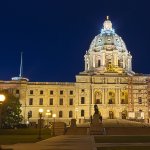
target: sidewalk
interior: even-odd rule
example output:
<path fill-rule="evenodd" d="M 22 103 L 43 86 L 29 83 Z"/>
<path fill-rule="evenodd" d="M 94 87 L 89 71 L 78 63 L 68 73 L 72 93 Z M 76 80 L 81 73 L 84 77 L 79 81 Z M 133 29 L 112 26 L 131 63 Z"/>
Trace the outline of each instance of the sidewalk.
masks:
<path fill-rule="evenodd" d="M 2 145 L 2 148 L 5 149 L 12 148 L 10 149 L 17 150 L 49 150 L 81 150 L 85 149 L 88 150 L 92 150 L 92 144 L 91 137 L 88 135 L 61 135 L 63 136 L 58 136 L 45 140 L 35 143 L 18 144 L 10 145 Z"/>

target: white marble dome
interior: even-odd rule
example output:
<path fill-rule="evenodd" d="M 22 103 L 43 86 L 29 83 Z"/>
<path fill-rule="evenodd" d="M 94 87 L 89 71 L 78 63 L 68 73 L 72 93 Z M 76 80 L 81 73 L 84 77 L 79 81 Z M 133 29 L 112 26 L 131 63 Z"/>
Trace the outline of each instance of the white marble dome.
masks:
<path fill-rule="evenodd" d="M 100 34 L 99 34 L 93 39 L 91 43 L 88 51 L 86 51 L 86 53 L 84 57 L 85 63 L 85 73 L 101 74 L 106 73 L 120 73 L 118 74 L 126 73 L 130 74 L 133 73 L 132 68 L 132 57 L 130 53 L 127 49 L 125 44 L 121 37 L 116 34 L 114 28 L 113 30 L 112 24 L 108 17 L 107 18 L 103 23 L 103 27 L 101 30 Z"/>
<path fill-rule="evenodd" d="M 121 51 L 127 51 L 126 45 L 125 44 L 121 37 L 116 34 L 114 29 L 112 28 L 112 24 L 110 20 L 106 20 L 103 25 L 103 28 L 101 29 L 101 33 L 96 36 L 95 37 L 91 43 L 90 46 L 89 51 L 99 51 L 103 49 L 110 50 L 111 50 L 115 49 Z"/>

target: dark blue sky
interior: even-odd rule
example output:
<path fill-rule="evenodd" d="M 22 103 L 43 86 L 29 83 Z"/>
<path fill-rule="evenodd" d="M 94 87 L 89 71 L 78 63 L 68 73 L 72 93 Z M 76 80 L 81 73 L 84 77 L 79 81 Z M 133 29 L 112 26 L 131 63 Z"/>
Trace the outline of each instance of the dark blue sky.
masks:
<path fill-rule="evenodd" d="M 150 73 L 150 31 L 150 4 L 149 0 L 143 0 L 139 2 L 138 0 L 109 0 L 105 1 L 97 0 L 17 0 L 0 1 L 0 69 L 0 80 L 9 80 L 14 76 L 18 76 L 19 72 L 20 52 L 23 51 L 24 55 L 24 76 L 29 78 L 32 81 L 75 81 L 75 75 L 84 70 L 84 55 L 95 35 L 99 34 L 103 22 L 108 14 L 109 15 L 117 34 L 118 34 L 122 37 L 133 57 L 133 69 L 135 72 L 146 73 Z"/>

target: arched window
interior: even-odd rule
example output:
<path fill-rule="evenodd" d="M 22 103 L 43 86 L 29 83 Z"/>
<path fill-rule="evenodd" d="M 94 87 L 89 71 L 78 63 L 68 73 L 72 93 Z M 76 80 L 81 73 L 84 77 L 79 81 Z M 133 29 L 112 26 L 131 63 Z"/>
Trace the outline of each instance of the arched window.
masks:
<path fill-rule="evenodd" d="M 108 93 L 108 104 L 115 104 L 115 92 L 111 91 L 109 92 Z"/>
<path fill-rule="evenodd" d="M 73 112 L 71 111 L 69 111 L 69 118 L 72 118 L 73 116 Z"/>
<path fill-rule="evenodd" d="M 81 110 L 81 117 L 84 117 L 84 110 Z"/>
<path fill-rule="evenodd" d="M 122 90 L 120 94 L 120 98 L 121 102 L 120 100 L 121 104 L 128 104 L 128 94 L 127 90 Z"/>
<path fill-rule="evenodd" d="M 101 92 L 97 91 L 95 93 L 95 104 L 102 104 L 102 96 Z"/>
<path fill-rule="evenodd" d="M 61 111 L 59 111 L 59 118 L 62 118 L 63 116 L 63 112 Z"/>

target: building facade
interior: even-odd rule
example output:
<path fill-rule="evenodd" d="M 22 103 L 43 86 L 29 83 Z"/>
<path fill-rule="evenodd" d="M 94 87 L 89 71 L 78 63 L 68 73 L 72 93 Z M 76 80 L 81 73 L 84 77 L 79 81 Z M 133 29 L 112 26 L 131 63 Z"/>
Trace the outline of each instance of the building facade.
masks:
<path fill-rule="evenodd" d="M 30 82 L 24 78 L 20 77 L 19 79 L 13 78 L 13 81 L 0 81 L 0 89 L 9 89 L 13 91 L 14 95 L 18 96 L 22 105 L 22 114 L 24 118 L 25 123 L 28 119 L 28 114 L 30 114 L 30 122 L 37 122 L 39 115 L 38 111 L 40 107 L 44 109 L 43 116 L 45 120 L 52 118 L 52 114 L 56 113 L 56 120 L 68 122 L 71 118 L 76 118 L 78 122 L 82 122 L 84 120 L 88 120 L 94 112 L 94 106 L 96 103 L 103 118 L 108 119 L 118 118 L 123 119 L 144 119 L 148 120 L 150 117 L 150 88 L 149 81 L 150 75 L 147 75 L 136 73 L 132 70 L 132 56 L 129 51 L 128 51 L 124 42 L 120 36 L 118 36 L 112 26 L 112 24 L 108 17 L 104 22 L 104 23 L 100 33 L 94 38 L 90 45 L 89 49 L 86 53 L 84 57 L 85 63 L 85 69 L 76 76 L 76 82 L 74 83 L 64 82 L 66 83 L 58 82 Z M 46 115 L 47 110 L 51 110 L 49 116 Z"/>

